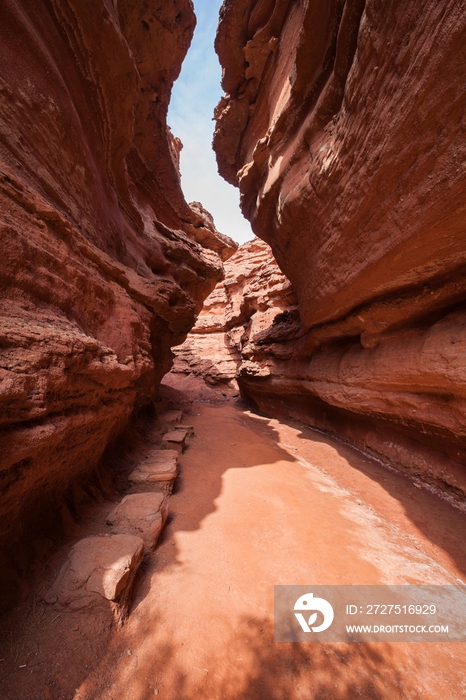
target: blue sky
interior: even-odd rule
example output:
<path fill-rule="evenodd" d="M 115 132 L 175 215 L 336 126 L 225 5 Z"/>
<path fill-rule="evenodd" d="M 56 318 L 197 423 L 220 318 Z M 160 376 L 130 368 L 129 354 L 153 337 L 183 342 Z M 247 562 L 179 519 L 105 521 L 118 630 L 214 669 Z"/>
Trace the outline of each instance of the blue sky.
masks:
<path fill-rule="evenodd" d="M 214 49 L 214 41 L 221 0 L 194 0 L 197 25 L 191 47 L 184 62 L 180 76 L 174 86 L 168 116 L 168 122 L 175 136 L 181 139 L 183 146 L 181 161 L 182 187 L 187 201 L 200 201 L 213 216 L 218 230 L 239 242 L 243 242 L 254 237 L 249 224 L 243 217 L 239 208 L 239 191 L 227 183 L 218 175 L 215 157 L 211 147 L 214 126 L 213 111 L 223 93 L 220 85 L 221 71 Z"/>

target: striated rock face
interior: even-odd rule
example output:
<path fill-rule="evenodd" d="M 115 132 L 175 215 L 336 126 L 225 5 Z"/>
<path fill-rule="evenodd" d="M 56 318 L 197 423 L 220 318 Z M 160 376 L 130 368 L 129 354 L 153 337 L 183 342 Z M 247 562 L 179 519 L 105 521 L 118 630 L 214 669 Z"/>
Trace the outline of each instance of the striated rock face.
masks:
<path fill-rule="evenodd" d="M 226 261 L 234 254 L 238 247 L 237 243 L 227 236 L 218 232 L 215 226 L 213 218 L 209 212 L 198 202 L 191 202 L 189 205 L 191 211 L 198 215 L 198 220 L 194 226 L 194 230 L 190 229 L 193 233 L 195 240 L 203 246 L 216 252 L 220 257 L 222 261 Z"/>
<path fill-rule="evenodd" d="M 216 235 L 212 222 L 200 208 L 190 209 L 181 194 L 178 164 L 179 143 L 165 126 L 171 85 L 178 74 L 193 33 L 195 20 L 190 0 L 174 0 L 162 3 L 91 0 L 43 0 L 36 2 L 5 0 L 2 7 L 0 52 L 2 71 L 0 82 L 0 250 L 0 418 L 2 431 L 0 441 L 0 540 L 3 554 L 13 553 L 23 532 L 39 529 L 45 514 L 55 516 L 66 499 L 71 483 L 92 473 L 107 444 L 120 432 L 134 409 L 148 402 L 171 363 L 170 346 L 182 342 L 204 300 L 222 276 L 222 261 L 237 248 L 236 243 Z"/>
<path fill-rule="evenodd" d="M 268 377 L 276 357 L 291 356 L 291 350 L 285 347 L 285 341 L 291 341 L 302 334 L 296 307 L 296 298 L 289 282 L 280 271 L 268 245 L 258 238 L 243 244 L 225 265 L 225 279 L 217 285 L 206 301 L 194 327 L 183 345 L 174 349 L 175 358 L 171 372 L 163 381 L 174 387 L 182 389 L 198 397 L 211 399 L 220 396 L 231 396 L 238 392 L 237 378 L 242 377 Z"/>
<path fill-rule="evenodd" d="M 226 94 L 216 110 L 217 128 L 214 143 L 222 176 L 240 187 L 243 210 L 257 235 L 270 243 L 276 259 L 296 290 L 304 336 L 290 361 L 268 379 L 245 378 L 245 390 L 260 406 L 293 411 L 317 425 L 341 434 L 378 455 L 449 487 L 457 494 L 465 492 L 466 382 L 466 315 L 463 310 L 466 287 L 465 201 L 466 177 L 466 94 L 464 90 L 464 67 L 466 59 L 466 12 L 456 0 L 423 3 L 421 15 L 417 2 L 371 0 L 333 0 L 329 2 L 277 0 L 226 0 L 222 8 L 216 46 L 224 70 L 223 85 Z"/>

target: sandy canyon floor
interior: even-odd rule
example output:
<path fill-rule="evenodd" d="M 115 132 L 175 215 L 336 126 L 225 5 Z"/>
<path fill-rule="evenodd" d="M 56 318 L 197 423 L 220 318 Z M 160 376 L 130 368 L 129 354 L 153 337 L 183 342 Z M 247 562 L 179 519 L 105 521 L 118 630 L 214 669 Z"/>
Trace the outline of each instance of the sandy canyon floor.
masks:
<path fill-rule="evenodd" d="M 54 573 L 49 566 L 27 604 L 4 619 L 1 635 L 0 697 L 21 700 L 131 700 L 204 698 L 208 700 L 340 700 L 365 699 L 454 700 L 466 697 L 466 643 L 282 644 L 273 642 L 273 584 L 348 584 L 457 583 L 466 580 L 465 515 L 441 498 L 343 444 L 300 425 L 264 418 L 234 403 L 219 405 L 195 403 L 188 417 L 196 432 L 180 461 L 181 473 L 169 503 L 170 515 L 155 552 L 147 558 L 137 579 L 132 612 L 122 628 L 109 631 L 104 621 L 87 613 L 58 614 L 42 603 L 38 591 Z M 92 533 L 98 514 L 81 525 L 80 537 Z M 99 504 L 96 511 L 109 508 L 109 504 Z"/>

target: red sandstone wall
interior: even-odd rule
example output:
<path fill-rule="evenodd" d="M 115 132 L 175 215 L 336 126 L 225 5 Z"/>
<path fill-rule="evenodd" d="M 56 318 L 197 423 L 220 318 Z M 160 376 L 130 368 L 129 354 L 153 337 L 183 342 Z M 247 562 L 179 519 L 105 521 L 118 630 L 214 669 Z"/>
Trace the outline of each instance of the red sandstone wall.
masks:
<path fill-rule="evenodd" d="M 286 325 L 288 339 L 294 339 L 302 333 L 296 311 L 296 297 L 289 282 L 280 271 L 268 245 L 258 238 L 243 244 L 225 264 L 225 278 L 215 288 L 206 300 L 194 327 L 183 344 L 174 348 L 175 358 L 171 372 L 164 378 L 164 382 L 190 393 L 197 398 L 213 399 L 238 394 L 237 379 L 241 376 L 270 376 L 269 365 L 273 365 L 275 351 L 283 355 L 283 331 Z M 266 337 L 266 350 L 262 353 L 262 345 Z"/>
<path fill-rule="evenodd" d="M 217 129 L 214 141 L 221 174 L 240 188 L 243 210 L 257 235 L 270 243 L 276 259 L 298 294 L 300 317 L 306 334 L 290 361 L 280 364 L 267 380 L 244 377 L 245 388 L 261 407 L 281 406 L 307 418 L 311 423 L 344 435 L 383 458 L 449 487 L 457 494 L 465 492 L 466 382 L 466 316 L 463 310 L 466 287 L 466 167 L 466 95 L 463 84 L 466 61 L 466 9 L 457 0 L 417 2 L 413 0 L 333 0 L 329 2 L 278 0 L 226 0 L 222 8 L 216 46 L 224 71 L 223 85 L 226 95 L 217 108 Z"/>
<path fill-rule="evenodd" d="M 17 556 L 17 543 L 25 532 L 40 533 L 42 525 L 72 499 L 72 484 L 89 477 L 109 442 L 120 432 L 135 408 L 148 402 L 171 363 L 170 345 L 182 342 L 204 300 L 222 275 L 222 261 L 237 248 L 234 243 L 218 235 L 201 208 L 190 209 L 181 193 L 177 161 L 179 145 L 165 125 L 171 87 L 191 40 L 195 20 L 190 0 L 157 3 L 123 0 L 114 3 L 101 0 L 6 0 L 2 3 L 0 29 L 0 288 L 0 421 L 0 482 L 2 493 L 0 505 L 0 568 L 5 573 L 10 554 L 25 562 L 29 554 Z"/>

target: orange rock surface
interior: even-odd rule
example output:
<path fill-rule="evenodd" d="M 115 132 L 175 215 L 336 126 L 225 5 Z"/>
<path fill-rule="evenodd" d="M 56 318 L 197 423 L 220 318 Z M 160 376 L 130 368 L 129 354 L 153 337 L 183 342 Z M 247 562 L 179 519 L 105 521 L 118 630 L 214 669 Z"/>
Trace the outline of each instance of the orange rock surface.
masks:
<path fill-rule="evenodd" d="M 305 334 L 287 362 L 276 362 L 268 377 L 243 377 L 243 389 L 263 409 L 297 414 L 312 424 L 345 437 L 384 460 L 407 469 L 463 498 L 466 490 L 465 451 L 466 402 L 466 317 L 464 313 L 466 246 L 464 237 L 466 170 L 466 94 L 463 89 L 466 54 L 466 12 L 456 1 L 423 3 L 421 15 L 418 2 L 363 0 L 294 3 L 287 0 L 227 0 L 222 8 L 216 46 L 223 68 L 223 86 L 226 94 L 216 110 L 217 126 L 214 142 L 221 174 L 240 188 L 243 211 L 257 235 L 269 243 L 282 271 L 290 280 L 299 300 L 299 314 Z"/>
<path fill-rule="evenodd" d="M 171 373 L 164 378 L 164 382 L 194 395 L 210 399 L 233 395 L 238 392 L 237 378 L 241 374 L 256 376 L 268 376 L 272 349 L 268 345 L 265 357 L 259 353 L 265 334 L 269 337 L 271 328 L 277 334 L 285 321 L 293 318 L 292 337 L 299 335 L 301 329 L 296 312 L 296 298 L 289 282 L 280 271 L 268 245 L 258 238 L 243 244 L 225 264 L 225 279 L 217 285 L 205 302 L 194 327 L 183 344 L 174 348 L 175 358 Z"/>
<path fill-rule="evenodd" d="M 202 209 L 188 207 L 181 192 L 178 165 L 179 143 L 165 125 L 170 92 L 192 37 L 195 20 L 190 0 L 175 0 L 165 3 L 44 0 L 36 3 L 6 0 L 2 8 L 0 51 L 2 74 L 0 82 L 0 289 L 0 395 L 1 399 L 0 478 L 2 497 L 0 508 L 0 570 L 5 579 L 12 560 L 21 574 L 33 553 L 17 547 L 26 532 L 49 537 L 73 508 L 76 483 L 88 483 L 107 445 L 119 434 L 136 408 L 149 402 L 171 362 L 170 346 L 182 342 L 203 302 L 222 275 L 221 261 L 237 248 L 227 237 L 217 236 L 211 220 Z M 18 589 L 17 576 L 10 572 L 9 589 Z"/>

